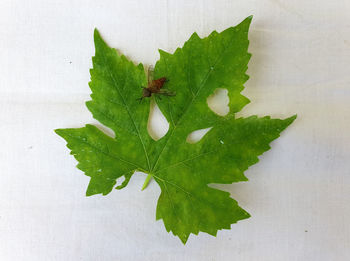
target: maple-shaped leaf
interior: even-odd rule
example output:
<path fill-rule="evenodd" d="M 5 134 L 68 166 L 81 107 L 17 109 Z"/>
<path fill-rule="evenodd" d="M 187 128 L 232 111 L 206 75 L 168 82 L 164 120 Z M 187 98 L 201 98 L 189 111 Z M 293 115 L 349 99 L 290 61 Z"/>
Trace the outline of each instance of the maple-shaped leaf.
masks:
<path fill-rule="evenodd" d="M 177 94 L 171 97 L 153 95 L 158 105 L 169 122 L 169 129 L 166 135 L 156 142 L 148 134 L 147 128 L 150 106 L 150 98 L 144 98 L 140 103 L 139 99 L 142 94 L 141 86 L 148 86 L 143 64 L 137 66 L 104 42 L 96 29 L 94 35 L 96 52 L 93 58 L 90 87 L 92 91 L 91 100 L 86 103 L 94 118 L 114 131 L 115 139 L 106 135 L 93 125 L 72 129 L 57 129 L 56 133 L 66 139 L 68 147 L 79 163 L 77 167 L 91 178 L 86 195 L 107 194 L 115 187 L 117 178 L 125 177 L 124 182 L 117 189 L 125 187 L 135 171 L 145 172 L 156 181 L 161 189 L 156 212 L 156 219 L 163 219 L 166 230 L 178 236 L 184 244 L 191 233 L 197 234 L 201 231 L 214 235 L 221 229 L 230 229 L 231 224 L 250 216 L 227 192 L 207 186 L 212 183 L 225 184 L 247 180 L 243 173 L 250 166 L 258 162 L 258 156 L 269 149 L 269 143 L 278 137 L 281 131 L 293 122 L 296 116 L 282 120 L 255 116 L 235 119 L 235 113 L 241 110 L 250 100 L 240 94 L 248 77 L 245 72 L 251 55 L 247 51 L 249 42 L 248 33 L 251 17 L 247 17 L 243 22 L 220 33 L 215 31 L 205 38 L 200 38 L 195 32 L 186 43 L 173 54 L 160 51 L 160 58 L 155 67 L 154 74 L 155 79 L 164 77 L 168 80 L 163 87 Z M 230 112 L 224 116 L 219 116 L 208 107 L 207 98 L 218 88 L 224 88 L 228 90 Z M 212 128 L 198 143 L 191 144 L 186 141 L 188 135 L 194 130 Z"/>

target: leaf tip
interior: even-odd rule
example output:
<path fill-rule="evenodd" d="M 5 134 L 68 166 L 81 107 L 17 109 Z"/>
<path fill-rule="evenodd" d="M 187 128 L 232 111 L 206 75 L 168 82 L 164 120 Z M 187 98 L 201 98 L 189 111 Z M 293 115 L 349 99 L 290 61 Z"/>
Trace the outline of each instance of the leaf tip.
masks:
<path fill-rule="evenodd" d="M 94 113 L 94 108 L 93 104 L 94 104 L 93 100 L 88 100 L 90 101 L 86 101 L 85 104 L 85 105 L 90 112 L 93 113 Z"/>
<path fill-rule="evenodd" d="M 253 18 L 253 15 L 248 16 L 245 20 L 250 20 L 250 22 Z"/>
<path fill-rule="evenodd" d="M 251 15 L 249 16 L 242 21 L 237 27 L 241 27 L 239 26 L 245 27 L 248 32 L 248 30 L 249 28 L 253 18 L 253 15 Z"/>
<path fill-rule="evenodd" d="M 244 211 L 244 214 L 243 219 L 247 219 L 251 217 L 250 213 L 249 213 L 246 211 Z"/>
<path fill-rule="evenodd" d="M 158 51 L 161 57 L 169 54 L 169 53 L 161 49 L 158 49 Z"/>
<path fill-rule="evenodd" d="M 184 245 L 185 245 L 188 239 L 189 235 L 178 235 L 179 238 L 183 244 Z"/>
<path fill-rule="evenodd" d="M 58 135 L 62 137 L 63 133 L 63 129 L 55 129 L 54 132 Z"/>
<path fill-rule="evenodd" d="M 294 122 L 294 121 L 297 117 L 297 114 L 294 114 L 294 115 L 286 119 L 285 120 L 288 125 L 289 125 Z"/>
<path fill-rule="evenodd" d="M 105 48 L 109 46 L 104 42 L 104 41 L 100 33 L 96 27 L 94 30 L 94 40 L 95 48 L 96 50 L 100 48 Z"/>
<path fill-rule="evenodd" d="M 86 198 L 87 197 L 94 195 L 96 193 L 94 193 L 88 189 L 85 194 Z"/>
<path fill-rule="evenodd" d="M 198 34 L 199 33 L 195 32 L 191 35 L 190 40 L 193 39 L 201 39 Z M 214 30 L 214 32 L 215 32 L 215 31 Z"/>
<path fill-rule="evenodd" d="M 100 34 L 97 28 L 94 28 L 94 39 L 97 39 L 95 38 L 100 37 Z"/>

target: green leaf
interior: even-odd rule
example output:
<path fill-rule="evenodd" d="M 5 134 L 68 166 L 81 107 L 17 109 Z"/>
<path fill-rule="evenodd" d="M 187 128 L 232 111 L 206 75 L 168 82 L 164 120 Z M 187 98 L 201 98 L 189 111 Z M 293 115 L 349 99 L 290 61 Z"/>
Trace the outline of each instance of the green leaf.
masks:
<path fill-rule="evenodd" d="M 164 88 L 176 92 L 175 97 L 155 97 L 157 103 L 169 122 L 169 132 L 158 141 L 154 141 L 146 131 L 150 105 L 150 99 L 144 98 L 141 103 L 137 99 L 142 96 L 142 87 L 148 84 L 142 63 L 135 65 L 104 42 L 96 29 L 94 35 L 96 52 L 93 58 L 90 87 L 92 91 L 91 100 L 86 103 L 94 118 L 115 132 L 115 138 L 111 138 L 95 127 L 91 125 L 76 129 L 57 129 L 56 133 L 66 139 L 68 148 L 80 164 L 76 166 L 91 178 L 86 195 L 102 194 L 107 195 L 113 188 L 120 189 L 126 187 L 135 170 L 149 174 L 144 187 L 152 176 L 161 188 L 161 194 L 158 200 L 156 218 L 163 220 L 166 230 L 178 236 L 184 244 L 191 233 L 197 234 L 201 231 L 215 236 L 220 229 L 230 229 L 231 224 L 250 216 L 227 192 L 209 187 L 211 183 L 227 184 L 247 180 L 243 173 L 250 166 L 258 162 L 258 156 L 270 149 L 269 143 L 278 137 L 283 130 L 293 122 L 296 116 L 282 120 L 255 116 L 235 119 L 235 113 L 241 110 L 249 101 L 241 93 L 248 78 L 245 72 L 251 55 L 247 52 L 249 42 L 248 33 L 251 17 L 247 17 L 243 22 L 220 33 L 214 32 L 202 40 L 195 32 L 186 43 L 173 54 L 160 51 L 160 59 L 156 64 L 154 72 L 155 78 L 167 77 L 168 81 Z M 224 88 L 228 90 L 230 112 L 223 117 L 216 114 L 207 106 L 207 98 L 218 88 Z M 210 131 L 198 142 L 194 144 L 186 142 L 187 136 L 195 130 L 211 127 Z M 115 187 L 117 179 L 124 176 L 126 180 L 119 186 Z"/>

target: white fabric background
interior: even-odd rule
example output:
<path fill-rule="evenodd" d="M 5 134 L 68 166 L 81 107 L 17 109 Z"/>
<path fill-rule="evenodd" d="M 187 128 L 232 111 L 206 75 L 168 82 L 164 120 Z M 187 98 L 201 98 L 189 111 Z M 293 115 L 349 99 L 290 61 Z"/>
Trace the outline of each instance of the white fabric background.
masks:
<path fill-rule="evenodd" d="M 0 260 L 73 260 L 337 260 L 350 260 L 350 107 L 349 103 L 350 95 L 350 2 L 346 0 L 234 0 L 197 1 L 177 0 L 118 1 L 68 0 L 0 0 L 0 9 Z M 220 231 L 216 239 L 204 233 L 190 237 L 185 247 L 178 239 L 165 231 L 163 223 L 155 220 L 155 207 L 160 190 L 153 181 L 145 191 L 140 191 L 145 175 L 136 173 L 126 189 L 103 196 L 84 197 L 89 179 L 75 167 L 76 161 L 68 152 L 64 140 L 54 134 L 53 129 L 61 127 L 79 127 L 86 123 L 97 123 L 83 104 L 89 98 L 89 70 L 94 49 L 92 37 L 94 27 L 98 28 L 107 42 L 136 62 L 153 65 L 158 58 L 157 47 L 171 52 L 183 44 L 194 30 L 204 37 L 215 29 L 219 31 L 236 24 L 252 13 L 254 17 L 249 37 L 251 41 L 249 50 L 253 54 L 248 72 L 251 77 L 243 93 L 252 100 L 239 115 L 270 115 L 283 118 L 298 113 L 298 119 L 272 145 L 272 149 L 261 157 L 261 161 L 246 172 L 249 182 L 220 186 L 228 191 L 253 216 L 232 226 L 231 230 Z"/>

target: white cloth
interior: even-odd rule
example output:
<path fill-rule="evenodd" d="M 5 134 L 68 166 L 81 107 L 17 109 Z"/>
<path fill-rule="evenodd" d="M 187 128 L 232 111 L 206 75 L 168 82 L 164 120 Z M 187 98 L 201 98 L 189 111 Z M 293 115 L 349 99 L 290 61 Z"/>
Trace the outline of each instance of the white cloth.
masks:
<path fill-rule="evenodd" d="M 204 1 L 171 0 L 105 1 L 81 0 L 0 0 L 0 260 L 8 261 L 85 260 L 270 260 L 350 260 L 350 130 L 350 15 L 350 2 L 346 0 L 290 0 L 226 0 Z M 96 123 L 84 105 L 90 94 L 88 85 L 93 47 L 93 29 L 97 27 L 107 42 L 137 63 L 154 64 L 158 58 L 157 47 L 171 52 L 184 43 L 195 30 L 201 36 L 206 36 L 214 29 L 220 31 L 236 24 L 252 13 L 254 17 L 249 36 L 251 44 L 249 50 L 253 54 L 248 71 L 250 78 L 243 93 L 252 100 L 238 115 L 245 116 L 254 114 L 285 118 L 297 112 L 298 118 L 272 145 L 272 149 L 260 157 L 260 162 L 246 172 L 250 182 L 215 187 L 225 188 L 253 216 L 232 226 L 231 230 L 220 231 L 216 238 L 203 233 L 198 236 L 191 235 L 185 247 L 178 238 L 166 232 L 162 221 L 155 222 L 156 203 L 160 190 L 154 181 L 144 192 L 140 191 L 145 175 L 134 175 L 126 189 L 103 196 L 84 197 L 89 179 L 75 167 L 76 161 L 69 153 L 64 141 L 52 131 L 56 128 L 79 127 L 86 123 Z"/>

